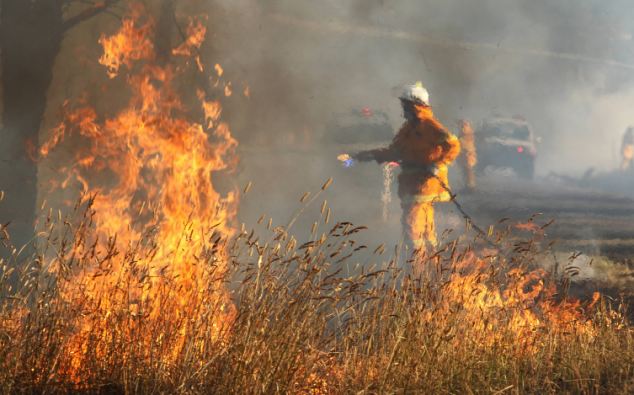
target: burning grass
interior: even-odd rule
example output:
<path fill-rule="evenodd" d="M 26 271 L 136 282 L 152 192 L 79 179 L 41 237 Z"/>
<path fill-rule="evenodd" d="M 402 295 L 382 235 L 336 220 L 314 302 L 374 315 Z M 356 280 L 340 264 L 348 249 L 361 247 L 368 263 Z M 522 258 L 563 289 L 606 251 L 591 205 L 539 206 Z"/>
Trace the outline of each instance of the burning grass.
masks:
<path fill-rule="evenodd" d="M 432 256 L 418 254 L 406 262 L 397 255 L 385 259 L 383 246 L 371 253 L 376 265 L 357 263 L 367 248 L 354 240 L 363 229 L 348 223 L 330 224 L 331 212 L 324 201 L 320 226 L 315 223 L 308 241 L 300 245 L 290 230 L 297 216 L 285 227 L 267 227 L 259 232 L 234 229 L 238 191 L 220 194 L 211 179 L 233 168 L 237 143 L 221 118 L 222 106 L 212 93 L 198 50 L 205 38 L 204 18 L 190 19 L 183 43 L 172 50 L 173 61 L 158 63 L 152 41 L 154 21 L 136 4 L 116 35 L 100 38 L 105 54 L 100 60 L 112 80 L 125 71 L 131 99 L 110 116 L 100 115 L 90 104 L 66 105 L 63 121 L 38 151 L 45 159 L 69 138 L 82 141 L 52 185 L 58 191 L 78 189 L 84 197 L 67 216 L 48 214 L 31 246 L 15 251 L 1 226 L 0 235 L 13 258 L 0 262 L 0 385 L 3 392 L 188 393 L 335 393 L 596 392 L 625 393 L 634 391 L 634 349 L 632 329 L 624 318 L 623 307 L 610 305 L 598 295 L 585 303 L 566 299 L 544 272 L 532 268 L 540 253 L 537 240 L 516 241 L 504 230 L 491 232 L 500 248 L 484 249 L 477 240 L 452 242 Z M 180 89 L 179 78 L 192 70 L 208 84 L 194 89 Z M 216 64 L 213 83 L 230 95 L 230 82 L 221 83 L 223 68 Z M 329 181 L 312 198 L 302 197 L 310 205 L 328 187 Z M 522 226 L 541 237 L 538 225 Z"/>
<path fill-rule="evenodd" d="M 185 289 L 177 271 L 166 270 L 150 275 L 139 263 L 154 260 L 158 233 L 149 233 L 122 250 L 113 241 L 77 251 L 76 245 L 96 238 L 92 200 L 87 200 L 69 217 L 50 221 L 46 232 L 40 234 L 36 255 L 4 263 L 1 274 L 0 329 L 0 382 L 5 393 L 83 391 L 213 393 L 348 393 L 423 392 L 427 393 L 522 392 L 627 393 L 633 391 L 634 334 L 619 306 L 614 307 L 599 297 L 583 303 L 559 296 L 545 273 L 532 270 L 538 243 L 499 238 L 504 247 L 496 251 L 472 248 L 469 243 L 451 243 L 434 256 L 417 256 L 402 265 L 396 257 L 376 266 L 357 265 L 355 255 L 364 248 L 353 239 L 362 229 L 340 222 L 300 246 L 284 227 L 271 228 L 263 234 L 243 231 L 227 239 L 212 228 L 204 236 L 204 251 L 190 261 L 207 279 L 192 289 Z M 423 267 L 420 279 L 404 272 L 411 264 Z M 183 228 L 183 243 L 191 243 L 191 229 Z M 94 294 L 94 284 L 99 284 L 103 294 Z M 381 262 L 382 247 L 373 254 Z M 103 278 L 117 281 L 103 285 Z"/>

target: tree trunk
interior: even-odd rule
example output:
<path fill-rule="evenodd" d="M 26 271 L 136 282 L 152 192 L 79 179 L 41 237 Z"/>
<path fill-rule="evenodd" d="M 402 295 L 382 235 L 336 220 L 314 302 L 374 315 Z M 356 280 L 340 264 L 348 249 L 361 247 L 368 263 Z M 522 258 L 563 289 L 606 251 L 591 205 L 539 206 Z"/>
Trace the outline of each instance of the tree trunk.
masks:
<path fill-rule="evenodd" d="M 172 44 L 172 40 L 175 24 L 174 15 L 175 9 L 173 0 L 161 0 L 158 20 L 154 40 L 154 44 L 158 63 L 163 65 L 169 62 L 171 57 Z"/>
<path fill-rule="evenodd" d="M 19 248 L 32 239 L 36 210 L 37 186 L 37 163 L 28 155 L 28 146 L 37 147 L 39 131 L 46 105 L 47 91 L 52 79 L 52 72 L 56 56 L 59 51 L 63 35 L 62 7 L 60 0 L 1 0 L 0 31 L 0 40 L 2 63 L 3 105 L 3 127 L 0 131 L 0 189 L 5 192 L 4 201 L 0 203 L 0 222 L 5 223 L 10 221 L 9 231 L 14 245 Z"/>

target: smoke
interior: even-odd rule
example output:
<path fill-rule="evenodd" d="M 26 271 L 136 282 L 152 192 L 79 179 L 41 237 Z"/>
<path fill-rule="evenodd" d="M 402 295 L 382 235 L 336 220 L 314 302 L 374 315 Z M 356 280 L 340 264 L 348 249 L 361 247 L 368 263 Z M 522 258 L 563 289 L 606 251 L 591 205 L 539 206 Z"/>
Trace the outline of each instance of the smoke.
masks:
<path fill-rule="evenodd" d="M 429 89 L 434 110 L 446 126 L 455 131 L 458 119 L 465 118 L 478 122 L 494 113 L 511 116 L 519 114 L 527 118 L 543 141 L 539 148 L 537 174 L 559 173 L 577 175 L 592 167 L 607 171 L 618 166 L 617 150 L 623 130 L 634 120 L 629 111 L 634 95 L 632 72 L 634 66 L 632 9 L 625 0 L 564 0 L 556 2 L 528 0 L 330 0 L 317 1 L 275 0 L 215 0 L 210 3 L 214 36 L 213 55 L 224 65 L 231 80 L 249 85 L 250 99 L 237 95 L 227 104 L 226 113 L 243 148 L 241 182 L 253 179 L 257 203 L 246 199 L 241 215 L 251 220 L 264 213 L 282 217 L 298 204 L 295 199 L 306 190 L 318 188 L 327 177 L 336 177 L 330 203 L 340 208 L 338 217 L 369 222 L 368 213 L 380 215 L 381 169 L 373 164 L 345 171 L 357 173 L 358 179 L 338 168 L 333 155 L 321 146 L 326 125 L 339 113 L 366 106 L 387 111 L 396 130 L 402 120 L 396 96 L 403 84 L 421 80 Z M 398 227 L 399 206 L 394 202 L 392 221 L 386 225 L 376 219 L 377 226 Z"/>
<path fill-rule="evenodd" d="M 252 197 L 242 201 L 240 216 L 246 223 L 253 223 L 263 213 L 284 224 L 299 205 L 298 199 L 305 191 L 318 189 L 328 177 L 334 177 L 334 185 L 325 196 L 336 217 L 383 230 L 381 238 L 390 233 L 398 241 L 400 209 L 396 196 L 390 207 L 389 222 L 382 221 L 381 193 L 383 189 L 382 169 L 374 163 L 343 170 L 335 159 L 338 153 L 324 145 L 324 136 L 339 114 L 366 107 L 386 112 L 395 131 L 402 121 L 397 97 L 403 84 L 420 80 L 428 87 L 436 114 L 447 127 L 456 131 L 458 119 L 466 118 L 477 122 L 494 113 L 525 116 L 544 141 L 539 148 L 538 173 L 582 174 L 587 168 L 612 169 L 619 163 L 616 157 L 621 134 L 631 122 L 629 107 L 634 95 L 631 75 L 634 64 L 631 35 L 634 24 L 633 12 L 625 1 L 461 0 L 340 0 L 302 1 L 294 0 L 207 0 L 207 11 L 196 1 L 195 13 L 208 13 L 211 33 L 203 52 L 205 63 L 220 63 L 233 86 L 233 96 L 223 99 L 224 115 L 240 143 L 242 163 L 236 179 L 228 181 L 241 186 L 253 180 Z M 58 122 L 58 110 L 62 101 L 86 91 L 98 96 L 104 73 L 93 65 L 100 52 L 96 42 L 102 32 L 111 31 L 117 22 L 107 14 L 67 36 L 58 63 L 44 127 L 49 129 Z M 320 207 L 318 203 L 305 222 L 298 222 L 297 228 L 309 228 Z M 92 66 L 76 72 L 77 54 Z M 184 2 L 177 2 L 177 13 L 191 15 Z M 40 183 L 48 180 L 47 169 L 40 167 Z M 451 177 L 452 186 L 459 186 L 459 177 Z"/>
<path fill-rule="evenodd" d="M 361 0 L 309 2 L 282 0 L 265 2 L 244 1 L 216 1 L 230 15 L 217 34 L 226 39 L 221 58 L 230 59 L 252 87 L 257 127 L 250 127 L 248 134 L 257 133 L 263 141 L 273 142 L 286 133 L 298 134 L 308 127 L 316 135 L 323 121 L 338 111 L 368 105 L 389 109 L 397 125 L 399 112 L 394 96 L 394 87 L 420 79 L 430 88 L 436 111 L 451 128 L 456 118 L 467 117 L 477 121 L 493 112 L 526 115 L 544 139 L 540 164 L 540 171 L 581 171 L 590 166 L 608 167 L 614 165 L 614 143 L 631 120 L 625 116 L 632 87 L 630 74 L 634 65 L 628 7 L 624 1 L 568 1 L 488 0 L 466 1 Z"/>

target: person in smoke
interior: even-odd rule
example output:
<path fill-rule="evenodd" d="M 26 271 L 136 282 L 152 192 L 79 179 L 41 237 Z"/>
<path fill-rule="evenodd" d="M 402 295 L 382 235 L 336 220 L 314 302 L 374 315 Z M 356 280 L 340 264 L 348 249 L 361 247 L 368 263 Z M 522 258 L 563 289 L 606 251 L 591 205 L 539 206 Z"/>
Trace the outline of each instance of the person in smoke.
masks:
<path fill-rule="evenodd" d="M 632 163 L 634 159 L 634 127 L 629 127 L 626 131 L 623 137 L 621 150 L 622 160 L 621 166 L 621 170 L 632 170 Z"/>
<path fill-rule="evenodd" d="M 451 198 L 448 188 L 448 166 L 456 159 L 460 152 L 460 143 L 457 137 L 448 131 L 434 116 L 430 103 L 428 92 L 420 82 L 406 87 L 400 98 L 405 118 L 405 122 L 389 147 L 359 152 L 351 155 L 351 159 L 357 161 L 396 162 L 401 166 L 401 172 L 398 178 L 399 187 L 398 192 L 403 212 L 402 220 L 404 231 L 410 245 L 416 249 L 433 248 L 437 246 L 437 239 L 434 222 L 434 202 L 448 202 Z"/>
<path fill-rule="evenodd" d="M 476 188 L 476 181 L 475 168 L 477 164 L 477 155 L 474 132 L 473 128 L 470 122 L 466 120 L 462 120 L 460 123 L 461 129 L 460 142 L 463 151 L 460 160 L 460 164 L 462 168 L 465 184 L 465 191 L 473 192 Z"/>

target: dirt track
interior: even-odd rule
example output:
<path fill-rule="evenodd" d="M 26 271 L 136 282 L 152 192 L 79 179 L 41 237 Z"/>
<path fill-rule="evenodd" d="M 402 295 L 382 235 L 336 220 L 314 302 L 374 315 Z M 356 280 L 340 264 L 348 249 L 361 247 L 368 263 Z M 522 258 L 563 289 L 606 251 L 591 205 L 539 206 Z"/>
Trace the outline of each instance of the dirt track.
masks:
<path fill-rule="evenodd" d="M 628 260 L 634 257 L 634 199 L 614 194 L 567 186 L 543 179 L 530 182 L 509 178 L 504 180 L 480 179 L 478 192 L 471 194 L 460 194 L 459 199 L 467 211 L 473 214 L 476 221 L 486 225 L 506 217 L 518 220 L 524 220 L 534 214 L 541 213 L 540 222 L 555 221 L 548 229 L 548 238 L 558 240 L 557 244 L 561 249 L 579 251 L 594 255 L 604 255 L 619 260 Z"/>
<path fill-rule="evenodd" d="M 578 272 L 572 280 L 570 294 L 581 299 L 590 299 L 595 290 L 609 296 L 615 301 L 625 300 L 628 306 L 634 306 L 634 200 L 621 194 L 569 186 L 550 179 L 540 179 L 530 182 L 518 180 L 513 177 L 492 177 L 479 180 L 478 192 L 470 194 L 459 193 L 458 198 L 467 212 L 472 213 L 477 223 L 487 226 L 505 217 L 518 221 L 525 221 L 536 213 L 542 214 L 534 220 L 540 225 L 555 220 L 546 230 L 547 240 L 554 240 L 554 255 L 561 264 L 578 268 Z M 547 270 L 552 270 L 555 262 L 540 262 Z M 456 210 L 449 206 L 444 208 L 445 213 L 456 215 Z M 584 254 L 572 262 L 570 256 L 579 252 Z M 630 309 L 630 318 L 634 320 L 634 310 Z"/>

